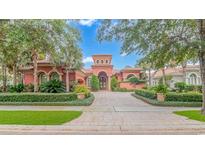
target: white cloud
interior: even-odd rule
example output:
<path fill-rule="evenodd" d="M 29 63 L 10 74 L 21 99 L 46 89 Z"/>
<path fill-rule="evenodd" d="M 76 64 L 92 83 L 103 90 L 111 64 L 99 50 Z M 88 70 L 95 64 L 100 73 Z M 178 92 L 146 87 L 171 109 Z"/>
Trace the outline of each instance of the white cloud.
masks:
<path fill-rule="evenodd" d="M 93 61 L 92 57 L 86 57 L 84 58 L 83 59 L 83 63 L 89 63 L 93 62 Z"/>
<path fill-rule="evenodd" d="M 94 19 L 81 19 L 80 21 L 79 19 L 79 24 L 85 26 L 91 26 L 97 21 Z"/>
<path fill-rule="evenodd" d="M 119 55 L 124 56 L 128 55 L 126 54 L 128 53 L 122 53 Z"/>

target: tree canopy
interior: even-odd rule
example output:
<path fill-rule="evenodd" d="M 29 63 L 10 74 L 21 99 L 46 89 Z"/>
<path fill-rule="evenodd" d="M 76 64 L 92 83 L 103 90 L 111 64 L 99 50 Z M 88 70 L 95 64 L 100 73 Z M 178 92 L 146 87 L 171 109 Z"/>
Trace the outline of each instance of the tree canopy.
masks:
<path fill-rule="evenodd" d="M 172 63 L 179 64 L 184 61 L 195 59 L 197 59 L 198 53 L 201 43 L 199 40 L 200 37 L 198 27 L 197 29 L 197 24 L 195 20 L 167 20 L 162 20 L 103 20 L 98 30 L 98 35 L 97 37 L 99 41 L 108 40 L 106 41 L 115 40 L 120 41 L 122 44 L 121 49 L 121 53 L 129 54 L 134 52 L 140 54 L 144 57 L 141 61 L 145 60 L 146 61 L 152 61 L 152 65 L 156 68 L 161 68 L 168 64 Z"/>

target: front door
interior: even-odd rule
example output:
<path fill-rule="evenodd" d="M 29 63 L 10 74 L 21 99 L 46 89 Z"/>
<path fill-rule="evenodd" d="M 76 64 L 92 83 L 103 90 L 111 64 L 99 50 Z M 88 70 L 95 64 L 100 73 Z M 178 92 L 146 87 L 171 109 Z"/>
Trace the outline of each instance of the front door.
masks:
<path fill-rule="evenodd" d="M 99 79 L 100 83 L 100 89 L 102 90 L 106 90 L 107 86 L 107 81 L 106 77 L 101 76 Z"/>

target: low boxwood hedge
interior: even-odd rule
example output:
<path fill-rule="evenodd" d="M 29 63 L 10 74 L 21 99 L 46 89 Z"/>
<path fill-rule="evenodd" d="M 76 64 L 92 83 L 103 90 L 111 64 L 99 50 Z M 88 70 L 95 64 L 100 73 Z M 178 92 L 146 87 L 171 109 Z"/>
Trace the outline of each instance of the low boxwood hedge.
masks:
<path fill-rule="evenodd" d="M 145 97 L 152 99 L 156 99 L 157 95 L 156 97 L 156 93 L 157 92 L 148 90 L 142 89 L 137 89 L 139 90 L 135 90 L 135 94 Z"/>
<path fill-rule="evenodd" d="M 202 102 L 202 94 L 200 93 L 181 93 L 169 92 L 171 93 L 167 93 L 166 96 L 165 100 L 168 101 L 174 101 L 189 102 Z"/>
<path fill-rule="evenodd" d="M 133 93 L 132 96 L 133 96 L 151 105 L 157 106 L 172 107 L 200 107 L 202 106 L 202 102 L 190 102 L 174 101 L 170 101 L 160 102 L 155 99 L 152 99 L 141 96 Z"/>
<path fill-rule="evenodd" d="M 117 92 L 131 92 L 135 91 L 135 90 L 124 88 L 116 88 L 112 91 Z"/>
<path fill-rule="evenodd" d="M 92 93 L 89 97 L 82 100 L 78 99 L 72 101 L 56 102 L 0 102 L 0 105 L 14 105 L 19 106 L 23 105 L 36 106 L 86 106 L 91 105 L 94 100 L 94 98 L 95 98 L 93 94 Z"/>
<path fill-rule="evenodd" d="M 0 96 L 0 102 L 61 102 L 72 101 L 77 99 L 77 94 L 73 93 L 62 93 L 58 94 L 44 93 L 1 93 Z"/>

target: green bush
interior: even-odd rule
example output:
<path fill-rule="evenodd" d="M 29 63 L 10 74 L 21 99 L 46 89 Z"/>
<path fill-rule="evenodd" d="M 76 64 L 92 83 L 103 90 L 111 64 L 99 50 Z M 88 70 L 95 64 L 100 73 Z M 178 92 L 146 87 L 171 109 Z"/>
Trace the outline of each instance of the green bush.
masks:
<path fill-rule="evenodd" d="M 71 93 L 75 95 L 75 100 L 67 101 L 68 100 L 64 101 L 59 101 L 53 102 L 49 101 L 41 102 L 43 101 L 38 102 L 32 101 L 34 102 L 23 101 L 25 102 L 15 102 L 7 101 L 1 102 L 0 100 L 0 105 L 20 105 L 18 106 L 23 105 L 33 105 L 50 106 L 86 106 L 91 105 L 95 98 L 93 94 L 89 95 L 91 96 L 87 98 L 80 100 L 82 99 L 77 99 L 77 96 L 73 93 Z M 60 95 L 58 94 L 48 94 L 51 95 Z M 65 95 L 67 96 L 68 94 L 66 93 Z M 44 94 L 45 96 L 45 93 Z"/>
<path fill-rule="evenodd" d="M 141 80 L 136 77 L 131 77 L 127 80 L 133 84 L 143 83 L 147 82 L 145 80 Z"/>
<path fill-rule="evenodd" d="M 158 93 L 161 93 L 166 94 L 168 90 L 168 87 L 166 85 L 160 84 L 157 86 L 156 85 L 156 90 L 154 90 Z"/>
<path fill-rule="evenodd" d="M 77 93 L 84 93 L 86 97 L 89 97 L 90 95 L 90 91 L 87 86 L 83 85 L 78 85 L 76 86 L 75 87 L 74 92 Z"/>
<path fill-rule="evenodd" d="M 99 80 L 97 76 L 96 75 L 92 75 L 91 80 L 91 89 L 94 91 L 98 91 L 100 87 L 99 86 Z"/>
<path fill-rule="evenodd" d="M 202 102 L 190 102 L 174 101 L 170 101 L 160 102 L 155 99 L 152 99 L 141 96 L 140 95 L 132 94 L 132 96 L 133 96 L 144 101 L 145 102 L 155 106 L 165 106 L 180 107 L 200 107 L 202 106 Z"/>
<path fill-rule="evenodd" d="M 114 91 L 118 86 L 118 82 L 115 76 L 113 76 L 111 80 L 111 90 Z"/>
<path fill-rule="evenodd" d="M 175 84 L 175 88 L 180 92 L 185 91 L 187 86 L 188 85 L 184 82 L 176 82 Z"/>
<path fill-rule="evenodd" d="M 117 88 L 113 91 L 118 92 L 131 92 L 135 91 L 135 90 L 124 88 Z"/>
<path fill-rule="evenodd" d="M 186 89 L 186 91 L 190 91 L 201 92 L 202 94 L 202 85 L 186 85 L 185 91 Z"/>
<path fill-rule="evenodd" d="M 23 85 L 25 84 L 20 83 L 14 86 L 12 85 L 8 86 L 8 92 L 18 92 L 19 93 L 23 91 L 25 86 Z"/>
<path fill-rule="evenodd" d="M 30 84 L 25 85 L 24 90 L 24 92 L 34 92 L 34 85 L 30 83 Z"/>
<path fill-rule="evenodd" d="M 179 93 L 169 92 L 171 93 L 167 93 L 166 96 L 165 100 L 168 101 L 176 101 L 191 102 L 202 102 L 202 94 L 198 93 L 193 93 L 195 92 L 189 93 Z"/>
<path fill-rule="evenodd" d="M 147 87 L 147 89 L 152 91 L 156 91 L 157 86 L 151 86 Z"/>
<path fill-rule="evenodd" d="M 156 92 L 154 91 L 147 90 L 141 89 L 137 89 L 139 90 L 135 90 L 135 94 L 145 97 L 152 99 L 156 99 L 157 95 L 156 97 Z"/>
<path fill-rule="evenodd" d="M 22 93 L 18 94 L 12 93 L 14 94 L 8 93 L 1 93 L 0 96 L 0 102 L 63 102 L 75 100 L 77 99 L 77 94 L 73 93 L 54 94 L 44 93 Z"/>
<path fill-rule="evenodd" d="M 53 80 L 51 80 L 40 85 L 40 92 L 51 93 L 61 93 L 65 92 L 65 86 L 63 82 L 55 79 Z"/>

